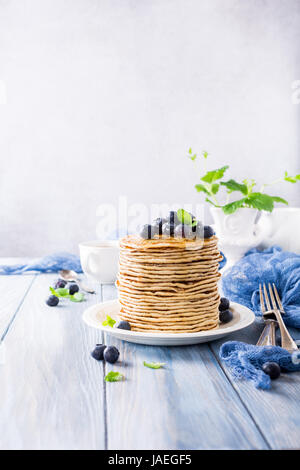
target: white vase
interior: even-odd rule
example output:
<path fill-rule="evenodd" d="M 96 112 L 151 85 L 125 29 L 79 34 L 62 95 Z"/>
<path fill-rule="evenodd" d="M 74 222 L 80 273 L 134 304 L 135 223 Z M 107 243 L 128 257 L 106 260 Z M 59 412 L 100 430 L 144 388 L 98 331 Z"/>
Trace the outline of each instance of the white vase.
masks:
<path fill-rule="evenodd" d="M 224 269 L 227 269 L 239 260 L 248 250 L 257 246 L 262 242 L 269 230 L 269 228 L 263 225 L 258 226 L 256 220 L 258 216 L 258 212 L 256 209 L 246 208 L 242 208 L 231 214 L 225 214 L 222 209 L 214 207 L 210 209 L 214 222 L 214 228 L 219 239 L 219 247 L 225 255 L 227 259 L 227 263 Z"/>
<path fill-rule="evenodd" d="M 265 248 L 276 245 L 279 245 L 282 249 L 300 254 L 300 239 L 299 235 L 300 231 L 300 208 L 294 207 L 295 208 L 284 207 L 280 208 L 276 208 L 270 213 L 264 212 L 261 217 L 258 223 L 258 227 L 262 227 L 263 230 L 268 229 L 267 235 L 262 242 L 262 247 Z"/>

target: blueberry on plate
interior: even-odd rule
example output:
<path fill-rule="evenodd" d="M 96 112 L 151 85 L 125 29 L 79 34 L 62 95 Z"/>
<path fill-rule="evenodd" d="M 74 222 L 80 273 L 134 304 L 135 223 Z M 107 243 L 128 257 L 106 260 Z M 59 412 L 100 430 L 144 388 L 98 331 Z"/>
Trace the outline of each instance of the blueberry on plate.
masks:
<path fill-rule="evenodd" d="M 47 305 L 52 307 L 57 306 L 59 302 L 59 298 L 57 296 L 53 295 L 51 295 L 46 301 L 46 303 Z"/>
<path fill-rule="evenodd" d="M 65 288 L 65 287 L 67 284 L 68 283 L 64 280 L 61 279 L 57 280 L 54 286 L 55 289 L 60 288 Z"/>
<path fill-rule="evenodd" d="M 231 311 L 229 310 L 226 310 L 219 312 L 219 319 L 221 323 L 225 324 L 229 322 L 233 319 L 233 315 Z"/>
<path fill-rule="evenodd" d="M 79 288 L 77 284 L 71 284 L 71 286 L 69 288 L 69 294 L 72 295 L 79 291 Z"/>
<path fill-rule="evenodd" d="M 103 360 L 103 353 L 106 347 L 106 345 L 101 344 L 97 344 L 95 348 L 91 353 L 91 355 L 94 359 L 98 361 Z"/>
<path fill-rule="evenodd" d="M 123 322 L 123 320 L 119 322 L 116 327 L 117 328 L 125 330 L 131 330 L 131 326 L 129 322 L 124 320 Z"/>
<path fill-rule="evenodd" d="M 105 361 L 106 361 L 113 364 L 114 363 L 118 360 L 119 356 L 119 352 L 117 348 L 114 346 L 109 346 L 104 349 L 104 351 L 103 356 Z"/>
<path fill-rule="evenodd" d="M 154 234 L 154 228 L 149 224 L 145 224 L 141 226 L 139 230 L 139 236 L 144 239 L 151 239 Z"/>
<path fill-rule="evenodd" d="M 210 226 L 204 226 L 204 237 L 205 239 L 210 238 L 214 235 L 214 231 L 212 227 Z"/>
<path fill-rule="evenodd" d="M 281 370 L 281 369 L 278 363 L 274 362 L 267 362 L 263 364 L 262 369 L 266 374 L 270 376 L 271 380 L 275 380 L 276 379 L 280 376 Z"/>
<path fill-rule="evenodd" d="M 223 297 L 220 299 L 219 310 L 220 311 L 228 310 L 230 307 L 230 303 L 229 299 L 228 299 L 224 297 Z"/>

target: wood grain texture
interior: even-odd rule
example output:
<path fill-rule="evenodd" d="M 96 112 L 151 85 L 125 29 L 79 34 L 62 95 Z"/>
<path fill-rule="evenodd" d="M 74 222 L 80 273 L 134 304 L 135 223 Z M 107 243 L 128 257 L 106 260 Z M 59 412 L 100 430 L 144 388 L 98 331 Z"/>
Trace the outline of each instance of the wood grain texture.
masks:
<path fill-rule="evenodd" d="M 34 281 L 34 275 L 28 275 L 24 276 L 16 275 L 6 276 L 0 275 L 0 297 L 1 301 L 0 314 L 0 343 L 7 331 L 9 325 L 18 311 L 31 285 Z"/>
<path fill-rule="evenodd" d="M 100 339 L 97 331 L 85 326 L 81 318 L 84 309 L 101 299 L 101 295 L 89 295 L 86 302 L 76 304 L 66 300 L 54 309 L 45 304 L 54 275 L 40 275 L 36 279 L 5 339 L 6 349 L 6 363 L 0 367 L 0 400 L 1 404 L 0 437 L 0 448 L 5 449 L 103 449 L 105 440 L 103 372 L 102 365 L 92 359 L 89 353 Z"/>
<path fill-rule="evenodd" d="M 110 383 L 106 384 L 107 408 L 107 432 L 109 449 L 248 449 L 253 448 L 262 449 L 267 447 L 262 436 L 221 369 L 212 353 L 207 345 L 180 347 L 151 347 L 122 342 L 106 334 L 106 343 L 116 345 L 120 351 L 120 361 L 113 366 L 107 365 L 107 369 L 123 372 L 127 380 L 119 383 Z M 165 369 L 153 370 L 143 366 L 143 360 L 165 362 Z M 112 286 L 103 286 L 103 300 L 109 300 L 116 297 L 116 289 Z"/>
<path fill-rule="evenodd" d="M 221 364 L 234 388 L 254 419 L 269 445 L 273 449 L 300 449 L 300 402 L 299 398 L 300 382 L 300 374 L 296 373 L 282 374 L 278 380 L 272 382 L 272 389 L 268 391 L 257 390 L 252 384 L 246 381 L 234 381 L 230 373 L 223 364 Z M 260 321 L 256 321 L 255 323 L 246 329 L 231 335 L 228 339 L 232 340 L 243 341 L 254 345 L 258 339 L 264 325 Z M 219 354 L 219 349 L 224 340 L 211 343 L 211 347 L 217 359 Z"/>

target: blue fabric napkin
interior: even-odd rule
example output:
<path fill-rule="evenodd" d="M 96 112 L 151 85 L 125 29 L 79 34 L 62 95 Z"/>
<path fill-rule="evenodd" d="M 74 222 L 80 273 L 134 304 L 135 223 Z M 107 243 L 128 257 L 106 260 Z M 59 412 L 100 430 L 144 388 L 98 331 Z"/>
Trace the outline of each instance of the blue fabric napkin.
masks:
<path fill-rule="evenodd" d="M 73 254 L 67 253 L 57 253 L 52 255 L 46 256 L 25 264 L 18 264 L 10 266 L 8 265 L 0 265 L 0 274 L 4 275 L 21 274 L 28 272 L 35 272 L 46 273 L 57 272 L 62 269 L 66 269 L 73 270 L 78 273 L 82 273 L 82 269 L 79 257 Z"/>
<path fill-rule="evenodd" d="M 255 249 L 248 251 L 244 257 L 224 274 L 222 278 L 222 285 L 224 296 L 249 308 L 258 316 L 262 316 L 260 309 L 259 292 L 259 283 L 275 283 L 282 301 L 286 314 L 283 319 L 288 327 L 300 328 L 300 256 L 294 253 L 282 251 L 281 247 L 275 246 L 263 251 Z M 297 351 L 293 356 L 285 350 L 278 346 L 274 347 L 261 347 L 235 341 L 230 341 L 223 344 L 220 350 L 220 357 L 229 368 L 235 378 L 244 378 L 252 381 L 257 388 L 270 389 L 270 378 L 262 371 L 261 367 L 264 362 L 272 361 L 276 362 L 286 371 L 300 371 L 300 366 Z"/>

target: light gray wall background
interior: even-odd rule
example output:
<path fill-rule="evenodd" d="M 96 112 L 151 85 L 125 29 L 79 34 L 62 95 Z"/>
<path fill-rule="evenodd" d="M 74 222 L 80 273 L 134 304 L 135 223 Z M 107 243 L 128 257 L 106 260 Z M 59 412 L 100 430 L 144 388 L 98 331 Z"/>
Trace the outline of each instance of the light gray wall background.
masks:
<path fill-rule="evenodd" d="M 300 106 L 292 103 L 292 83 L 300 78 L 300 0 L 0 0 L 0 78 L 6 85 L 8 103 L 0 105 L 0 198 L 0 255 L 38 255 L 61 250 L 77 251 L 77 241 L 94 238 L 97 223 L 96 210 L 100 203 L 117 203 L 119 195 L 127 196 L 129 202 L 155 203 L 196 202 L 202 197 L 193 190 L 198 177 L 192 164 L 185 156 L 190 145 L 196 150 L 207 149 L 211 155 L 211 168 L 229 163 L 236 178 L 253 177 L 260 181 L 275 179 L 287 169 L 292 173 L 299 172 Z M 299 205 L 300 186 L 288 184 L 272 191 L 289 199 L 291 205 Z"/>

